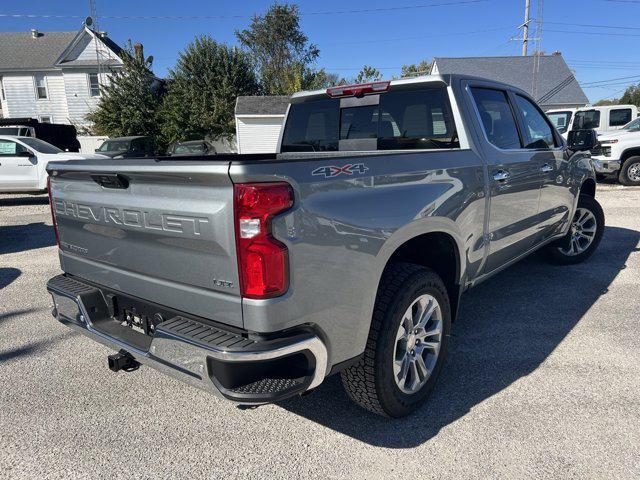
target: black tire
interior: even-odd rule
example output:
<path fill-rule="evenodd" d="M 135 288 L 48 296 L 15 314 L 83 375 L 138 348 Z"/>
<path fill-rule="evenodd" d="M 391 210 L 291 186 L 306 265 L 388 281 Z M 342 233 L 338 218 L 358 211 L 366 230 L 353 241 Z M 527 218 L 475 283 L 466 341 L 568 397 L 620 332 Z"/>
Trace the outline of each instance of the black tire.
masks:
<path fill-rule="evenodd" d="M 570 265 L 580 263 L 589 258 L 597 248 L 601 240 L 605 226 L 605 220 L 604 213 L 601 206 L 594 198 L 588 195 L 581 194 L 579 198 L 577 209 L 585 209 L 592 213 L 595 220 L 595 234 L 592 241 L 586 249 L 580 253 L 572 255 L 567 253 L 572 235 L 570 230 L 562 240 L 552 243 L 547 247 L 547 251 L 552 262 L 561 265 Z M 572 222 L 576 220 L 575 215 Z"/>
<path fill-rule="evenodd" d="M 624 185 L 629 186 L 640 186 L 640 156 L 633 156 L 626 159 L 622 164 L 618 178 L 619 182 Z"/>
<path fill-rule="evenodd" d="M 399 263 L 389 266 L 378 289 L 371 327 L 364 355 L 358 364 L 350 367 L 341 372 L 342 382 L 350 398 L 364 408 L 380 415 L 391 417 L 401 417 L 410 414 L 422 405 L 435 385 L 447 353 L 451 324 L 451 311 L 449 299 L 444 283 L 436 273 L 427 268 L 411 264 Z M 440 349 L 430 376 L 418 391 L 411 394 L 404 393 L 397 384 L 393 372 L 393 357 L 396 344 L 396 335 L 405 312 L 417 298 L 425 294 L 431 295 L 439 303 L 442 329 Z"/>

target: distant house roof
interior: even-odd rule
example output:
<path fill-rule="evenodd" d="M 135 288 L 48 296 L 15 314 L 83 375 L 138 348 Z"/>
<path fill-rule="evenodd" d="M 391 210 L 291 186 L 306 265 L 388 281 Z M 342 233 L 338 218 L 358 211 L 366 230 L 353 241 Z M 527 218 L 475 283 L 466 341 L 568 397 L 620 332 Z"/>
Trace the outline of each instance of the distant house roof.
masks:
<path fill-rule="evenodd" d="M 77 35 L 77 31 L 69 32 L 41 32 L 34 38 L 31 32 L 0 32 L 0 70 L 30 70 L 49 69 L 53 68 L 56 61 Z"/>
<path fill-rule="evenodd" d="M 235 112 L 236 115 L 285 115 L 287 109 L 290 102 L 290 96 L 239 96 L 236 101 Z"/>
<path fill-rule="evenodd" d="M 502 82 L 515 86 L 535 97 L 539 104 L 546 106 L 571 104 L 572 105 L 585 105 L 590 102 L 560 54 L 539 56 L 539 68 L 537 76 L 537 88 L 534 96 L 532 90 L 532 84 L 535 56 L 479 57 L 470 57 L 452 58 L 438 57 L 434 59 L 433 72 L 441 74 L 465 74 Z"/>
<path fill-rule="evenodd" d="M 31 70 L 50 70 L 56 67 L 64 52 L 68 50 L 72 43 L 86 31 L 92 35 L 96 34 L 84 26 L 80 31 L 54 32 L 36 32 L 34 36 L 33 32 L 0 32 L 0 71 Z M 122 49 L 114 42 L 106 36 L 98 36 L 100 41 L 118 55 Z M 78 66 L 95 65 L 97 61 L 87 60 L 75 60 L 61 63 L 66 66 Z M 119 64 L 119 61 L 105 60 L 105 65 Z"/>

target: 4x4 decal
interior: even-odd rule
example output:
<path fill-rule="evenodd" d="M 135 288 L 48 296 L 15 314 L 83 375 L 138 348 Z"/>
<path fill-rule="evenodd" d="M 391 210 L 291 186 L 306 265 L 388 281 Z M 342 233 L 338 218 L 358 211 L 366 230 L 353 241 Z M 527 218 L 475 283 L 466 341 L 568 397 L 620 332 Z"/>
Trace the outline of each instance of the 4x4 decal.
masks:
<path fill-rule="evenodd" d="M 349 164 L 342 166 L 327 166 L 319 167 L 312 171 L 312 175 L 321 175 L 326 178 L 330 178 L 335 177 L 342 174 L 351 175 L 356 172 L 361 174 L 366 172 L 370 169 L 363 163 L 356 164 Z"/>

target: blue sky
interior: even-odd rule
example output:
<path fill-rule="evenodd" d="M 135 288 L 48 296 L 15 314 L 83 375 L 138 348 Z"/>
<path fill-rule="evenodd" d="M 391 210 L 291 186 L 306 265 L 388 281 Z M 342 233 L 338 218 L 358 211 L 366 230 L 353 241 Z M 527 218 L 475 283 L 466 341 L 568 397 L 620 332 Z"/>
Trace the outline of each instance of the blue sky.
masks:
<path fill-rule="evenodd" d="M 516 27 L 523 22 L 524 0 L 328 0 L 320 1 L 300 0 L 298 4 L 302 13 L 302 27 L 309 37 L 322 50 L 318 66 L 345 76 L 353 75 L 365 64 L 379 68 L 387 78 L 397 73 L 403 63 L 414 63 L 437 56 L 474 56 L 515 55 L 520 53 L 521 43 L 509 40 L 520 35 Z M 542 48 L 546 53 L 560 50 L 582 84 L 591 101 L 620 95 L 629 83 L 640 81 L 640 27 L 636 21 L 640 16 L 640 0 L 548 0 L 544 2 Z M 146 54 L 155 56 L 154 71 L 163 77 L 174 63 L 178 54 L 196 34 L 208 34 L 219 41 L 235 45 L 234 30 L 246 27 L 252 14 L 264 12 L 271 2 L 254 0 L 236 1 L 183 0 L 179 2 L 159 0 L 96 0 L 98 26 L 122 45 L 129 39 L 144 44 Z M 72 30 L 81 27 L 81 18 L 89 14 L 88 0 L 22 0 L 18 2 L 3 2 L 0 6 L 0 31 L 22 31 L 35 27 L 42 31 Z M 111 16 L 205 16 L 217 18 L 161 19 L 107 18 Z M 10 18 L 2 14 L 60 15 L 66 18 Z M 394 10 L 346 13 L 348 11 L 377 8 Z M 531 17 L 537 17 L 537 0 L 532 0 Z"/>

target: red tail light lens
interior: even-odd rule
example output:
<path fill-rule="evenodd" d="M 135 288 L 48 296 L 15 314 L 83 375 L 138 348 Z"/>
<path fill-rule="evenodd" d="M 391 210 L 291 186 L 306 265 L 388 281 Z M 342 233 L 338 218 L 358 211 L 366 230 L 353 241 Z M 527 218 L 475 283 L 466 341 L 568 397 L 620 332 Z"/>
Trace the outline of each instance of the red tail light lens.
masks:
<path fill-rule="evenodd" d="M 327 89 L 326 92 L 332 98 L 353 96 L 358 97 L 365 95 L 385 92 L 389 89 L 390 81 L 382 81 L 378 82 L 332 87 Z"/>
<path fill-rule="evenodd" d="M 58 232 L 54 206 L 52 197 L 51 186 L 51 177 L 47 177 L 47 189 L 48 193 L 51 212 L 54 232 L 57 245 L 60 247 L 59 235 Z"/>
<path fill-rule="evenodd" d="M 289 283 L 288 260 L 288 252 L 287 247 L 272 236 L 271 223 L 274 216 L 291 208 L 294 199 L 292 187 L 286 183 L 252 183 L 250 184 L 235 184 L 234 190 L 235 225 L 240 282 L 242 296 L 247 298 L 262 299 L 276 297 L 286 292 Z"/>

